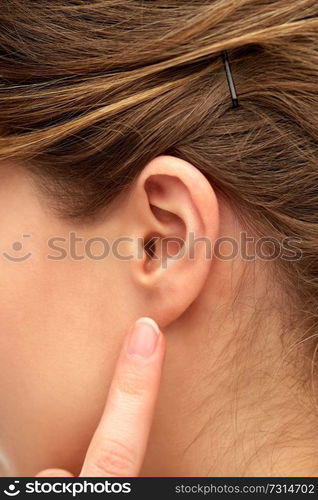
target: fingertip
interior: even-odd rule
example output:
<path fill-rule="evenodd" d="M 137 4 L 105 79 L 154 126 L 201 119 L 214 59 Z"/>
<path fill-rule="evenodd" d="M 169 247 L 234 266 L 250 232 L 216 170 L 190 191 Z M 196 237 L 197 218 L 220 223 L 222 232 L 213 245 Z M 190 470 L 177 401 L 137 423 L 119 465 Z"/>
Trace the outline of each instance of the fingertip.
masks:
<path fill-rule="evenodd" d="M 142 323 L 146 323 L 150 325 L 158 334 L 160 333 L 160 329 L 158 325 L 152 318 L 148 317 L 140 317 L 136 322 L 136 324 Z"/>
<path fill-rule="evenodd" d="M 46 469 L 37 474 L 35 477 L 75 477 L 71 473 L 65 470 L 59 469 Z"/>

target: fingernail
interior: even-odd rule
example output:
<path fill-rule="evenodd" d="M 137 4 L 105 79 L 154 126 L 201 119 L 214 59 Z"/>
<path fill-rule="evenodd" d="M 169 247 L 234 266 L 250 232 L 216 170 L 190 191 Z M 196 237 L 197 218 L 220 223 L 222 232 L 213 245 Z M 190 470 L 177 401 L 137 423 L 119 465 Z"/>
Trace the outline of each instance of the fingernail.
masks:
<path fill-rule="evenodd" d="M 159 333 L 159 329 L 156 323 L 152 319 L 148 318 L 140 318 L 135 324 L 129 338 L 127 349 L 128 353 L 140 356 L 144 358 L 150 357 L 154 352 L 156 348 L 158 340 Z"/>

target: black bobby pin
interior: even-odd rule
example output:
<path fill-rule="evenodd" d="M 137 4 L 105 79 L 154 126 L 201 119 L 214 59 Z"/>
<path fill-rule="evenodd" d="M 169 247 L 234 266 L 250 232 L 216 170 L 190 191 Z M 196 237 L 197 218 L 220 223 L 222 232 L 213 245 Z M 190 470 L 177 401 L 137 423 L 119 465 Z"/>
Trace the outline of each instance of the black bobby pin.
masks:
<path fill-rule="evenodd" d="M 235 87 L 232 74 L 229 58 L 227 52 L 228 51 L 223 51 L 222 54 L 222 59 L 223 61 L 226 74 L 229 88 L 231 96 L 232 102 L 232 107 L 235 108 L 239 107 L 239 103 L 238 98 Z"/>

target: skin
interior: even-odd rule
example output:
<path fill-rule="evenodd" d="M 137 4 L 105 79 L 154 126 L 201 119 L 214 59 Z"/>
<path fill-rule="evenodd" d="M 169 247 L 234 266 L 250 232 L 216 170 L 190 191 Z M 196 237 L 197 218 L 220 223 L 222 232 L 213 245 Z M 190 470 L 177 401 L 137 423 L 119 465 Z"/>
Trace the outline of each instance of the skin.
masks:
<path fill-rule="evenodd" d="M 158 398 L 146 450 L 145 446 L 152 409 L 146 411 L 142 436 L 133 436 L 137 458 L 132 473 L 147 476 L 190 476 L 317 475 L 317 417 L 312 398 L 310 374 L 311 360 L 296 343 L 303 333 L 290 323 L 295 306 L 291 305 L 274 263 L 262 260 L 244 261 L 240 254 L 231 259 L 207 259 L 203 240 L 195 248 L 195 259 L 189 259 L 187 238 L 190 232 L 213 241 L 224 236 L 238 239 L 243 228 L 237 217 L 237 212 L 227 204 L 194 166 L 175 157 L 161 156 L 147 164 L 129 189 L 96 218 L 84 221 L 67 220 L 56 213 L 23 166 L 10 163 L 0 165 L 0 232 L 1 236 L 0 283 L 0 397 L 2 401 L 0 435 L 0 476 L 31 476 L 56 467 L 73 475 L 94 474 L 88 467 L 92 464 L 91 453 L 118 425 L 110 425 L 109 405 L 112 381 L 116 363 L 127 331 L 139 317 L 152 317 L 166 337 L 167 349 Z M 157 261 L 142 250 L 140 259 L 136 257 L 136 239 L 159 235 L 159 242 L 171 236 L 185 240 L 185 258 L 173 259 L 177 249 L 156 245 Z M 89 239 L 103 236 L 111 243 L 123 236 L 131 238 L 120 245 L 121 259 L 111 255 L 102 259 L 90 258 L 84 246 Z M 77 244 L 76 255 L 68 251 L 61 260 L 48 259 L 62 254 L 47 247 L 52 236 L 64 237 L 63 249 L 68 248 L 71 232 L 84 239 Z M 111 405 L 118 421 L 126 421 L 128 434 L 134 433 L 128 410 Z M 32 253 L 30 258 L 16 263 L 3 253 L 15 258 Z M 100 254 L 101 248 L 97 246 L 90 249 L 96 255 Z M 22 248 L 12 245 L 18 241 L 24 243 Z"/>
<path fill-rule="evenodd" d="M 155 402 L 157 397 L 162 366 L 164 357 L 165 341 L 163 336 L 155 322 L 148 318 L 141 318 L 133 326 L 126 337 L 118 359 L 106 404 L 101 419 L 90 444 L 79 476 L 90 477 L 134 477 L 139 473 L 144 457 L 153 416 Z M 68 471 L 56 469 L 50 469 L 40 472 L 37 477 L 60 476 L 65 477 L 73 475 Z M 156 337 L 155 345 L 150 347 L 145 336 Z"/>

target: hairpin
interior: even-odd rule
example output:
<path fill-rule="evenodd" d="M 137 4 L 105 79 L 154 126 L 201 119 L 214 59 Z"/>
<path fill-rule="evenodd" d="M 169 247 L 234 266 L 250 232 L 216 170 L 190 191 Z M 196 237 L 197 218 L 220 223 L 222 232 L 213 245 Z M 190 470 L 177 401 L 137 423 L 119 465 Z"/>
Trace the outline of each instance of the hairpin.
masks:
<path fill-rule="evenodd" d="M 227 51 L 223 51 L 222 54 L 222 59 L 223 61 L 226 74 L 229 88 L 231 96 L 232 102 L 232 107 L 236 109 L 239 105 L 238 97 L 236 91 L 233 79 L 230 63 Z"/>

